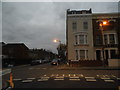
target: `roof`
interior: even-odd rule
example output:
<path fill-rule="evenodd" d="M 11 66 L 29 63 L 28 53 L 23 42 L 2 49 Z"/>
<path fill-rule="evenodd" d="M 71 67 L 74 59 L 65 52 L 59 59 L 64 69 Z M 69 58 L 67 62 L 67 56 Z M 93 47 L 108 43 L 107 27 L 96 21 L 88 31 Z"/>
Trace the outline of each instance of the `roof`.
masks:
<path fill-rule="evenodd" d="M 8 43 L 3 47 L 18 47 L 23 46 L 27 48 L 28 50 L 29 48 L 23 43 Z"/>
<path fill-rule="evenodd" d="M 67 10 L 67 14 L 81 14 L 86 13 L 87 14 L 92 13 L 91 7 L 89 10 L 80 10 L 74 9 L 76 10 L 68 9 Z"/>

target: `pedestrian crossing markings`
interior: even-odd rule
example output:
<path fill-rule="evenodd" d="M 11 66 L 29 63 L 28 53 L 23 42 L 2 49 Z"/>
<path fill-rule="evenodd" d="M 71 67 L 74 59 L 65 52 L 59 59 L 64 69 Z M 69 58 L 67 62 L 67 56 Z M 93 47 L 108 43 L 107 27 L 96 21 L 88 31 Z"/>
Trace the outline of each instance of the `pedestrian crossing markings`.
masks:
<path fill-rule="evenodd" d="M 119 77 L 116 77 L 116 78 L 114 77 L 114 78 L 111 78 L 106 75 L 105 75 L 106 77 L 99 77 L 99 78 L 97 78 L 99 76 L 97 75 L 97 77 L 81 77 L 81 75 L 76 75 L 74 74 L 72 75 L 72 74 L 68 74 L 68 75 L 62 74 L 62 75 L 59 75 L 59 74 L 52 74 L 50 77 L 46 75 L 43 75 L 43 77 L 40 77 L 40 78 L 32 78 L 32 77 L 31 78 L 21 79 L 19 78 L 18 79 L 16 78 L 16 79 L 13 79 L 13 81 L 21 81 L 21 82 L 25 83 L 25 82 L 32 82 L 32 81 L 37 79 L 37 81 L 48 81 L 49 79 L 57 81 L 57 80 L 60 81 L 60 80 L 62 81 L 62 80 L 65 80 L 66 79 L 66 80 L 70 80 L 70 81 L 80 81 L 82 78 L 85 78 L 85 81 L 87 81 L 87 82 L 96 82 L 97 81 L 97 79 L 100 79 L 103 80 L 104 82 L 116 82 L 113 79 L 117 79 L 117 80 L 120 80 L 120 78 Z M 100 75 L 99 75 L 100 76 Z M 66 77 L 67 76 L 67 77 Z M 84 79 L 83 80 L 84 80 Z"/>

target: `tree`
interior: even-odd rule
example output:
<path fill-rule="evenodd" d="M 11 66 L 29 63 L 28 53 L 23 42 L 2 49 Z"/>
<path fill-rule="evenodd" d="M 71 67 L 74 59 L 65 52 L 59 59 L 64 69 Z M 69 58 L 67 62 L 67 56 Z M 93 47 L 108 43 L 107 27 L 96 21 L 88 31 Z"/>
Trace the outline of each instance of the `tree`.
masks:
<path fill-rule="evenodd" d="M 66 52 L 67 48 L 65 44 L 59 44 L 57 48 L 59 57 L 60 58 L 63 60 L 66 60 Z"/>

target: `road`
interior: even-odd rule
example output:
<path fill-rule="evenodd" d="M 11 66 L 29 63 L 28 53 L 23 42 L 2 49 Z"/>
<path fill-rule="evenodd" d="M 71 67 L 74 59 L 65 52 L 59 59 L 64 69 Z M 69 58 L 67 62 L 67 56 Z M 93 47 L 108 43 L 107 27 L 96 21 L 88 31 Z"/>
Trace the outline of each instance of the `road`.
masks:
<path fill-rule="evenodd" d="M 58 69 L 59 66 L 53 66 L 49 64 L 51 63 L 46 63 L 48 64 L 43 64 L 32 66 L 28 65 L 18 66 L 12 68 L 13 76 L 13 81 L 15 85 L 15 88 L 117 88 L 117 90 L 120 85 L 120 79 L 119 70 L 91 70 L 73 69 L 68 69 L 64 70 L 62 69 Z M 3 82 L 3 87 L 4 85 L 4 84 L 9 77 L 9 74 L 7 74 L 2 76 Z"/>

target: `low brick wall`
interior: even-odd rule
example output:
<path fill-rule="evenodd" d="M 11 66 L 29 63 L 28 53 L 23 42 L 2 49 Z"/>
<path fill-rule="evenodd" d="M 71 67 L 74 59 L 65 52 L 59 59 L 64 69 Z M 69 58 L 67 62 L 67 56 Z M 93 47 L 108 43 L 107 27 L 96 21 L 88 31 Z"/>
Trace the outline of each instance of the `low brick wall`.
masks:
<path fill-rule="evenodd" d="M 100 61 L 96 60 L 69 60 L 69 66 L 74 67 L 79 67 L 86 66 L 91 67 L 98 66 L 102 66 L 102 61 L 98 60 Z"/>
<path fill-rule="evenodd" d="M 109 67 L 120 67 L 120 59 L 108 59 L 108 63 Z"/>

